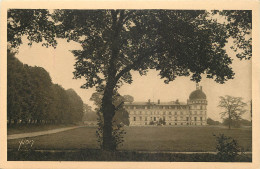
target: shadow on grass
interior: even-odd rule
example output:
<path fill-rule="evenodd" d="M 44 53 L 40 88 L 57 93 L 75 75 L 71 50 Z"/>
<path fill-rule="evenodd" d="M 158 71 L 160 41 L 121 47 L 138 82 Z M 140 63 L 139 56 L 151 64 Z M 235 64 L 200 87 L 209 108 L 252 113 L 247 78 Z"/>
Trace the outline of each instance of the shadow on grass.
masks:
<path fill-rule="evenodd" d="M 187 154 L 163 153 L 157 152 L 159 153 L 151 153 L 147 152 L 143 153 L 132 151 L 123 151 L 107 152 L 96 149 L 85 149 L 87 150 L 69 151 L 36 151 L 34 150 L 26 151 L 8 150 L 7 157 L 8 161 L 140 161 L 175 162 L 220 162 L 215 154 L 205 153 Z M 247 154 L 243 155 L 237 157 L 233 162 L 252 162 L 252 154 Z"/>

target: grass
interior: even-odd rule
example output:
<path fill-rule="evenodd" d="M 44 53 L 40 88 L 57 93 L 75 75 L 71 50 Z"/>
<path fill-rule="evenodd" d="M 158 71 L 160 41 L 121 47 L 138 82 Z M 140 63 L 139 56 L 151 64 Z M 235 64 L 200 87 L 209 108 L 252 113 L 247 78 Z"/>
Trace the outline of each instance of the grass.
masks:
<path fill-rule="evenodd" d="M 229 129 L 217 127 L 156 127 L 150 126 L 152 127 L 124 127 L 127 133 L 125 136 L 125 142 L 119 148 L 119 150 L 126 151 L 135 151 L 139 150 L 152 151 L 168 151 L 191 152 L 200 152 L 215 151 L 215 145 L 216 143 L 213 134 L 217 134 L 222 133 L 226 135 L 226 136 L 230 136 L 238 140 L 239 145 L 243 147 L 244 151 L 252 151 L 252 132 L 251 128 Z M 33 149 L 48 150 L 71 150 L 94 149 L 98 149 L 99 147 L 95 133 L 96 131 L 96 127 L 84 127 L 53 134 L 47 135 L 30 138 L 29 139 L 34 141 Z M 19 146 L 19 142 L 21 139 L 15 140 L 8 140 L 8 149 L 12 149 L 16 150 Z"/>
<path fill-rule="evenodd" d="M 55 129 L 60 128 L 71 127 L 76 125 L 61 125 L 63 124 L 57 125 L 58 124 L 54 125 L 28 125 L 22 124 L 24 125 L 16 125 L 8 126 L 7 130 L 7 134 L 9 135 L 16 134 L 27 133 L 41 131 Z"/>
<path fill-rule="evenodd" d="M 88 149 L 90 150 L 82 150 L 74 152 L 41 152 L 31 151 L 27 152 L 23 151 L 8 151 L 7 160 L 10 161 L 159 161 L 164 162 L 162 161 L 179 162 L 220 162 L 217 156 L 213 154 L 183 154 L 161 153 L 143 153 L 131 151 L 104 152 L 100 150 Z M 232 162 L 252 162 L 252 154 L 247 155 L 237 156 Z"/>

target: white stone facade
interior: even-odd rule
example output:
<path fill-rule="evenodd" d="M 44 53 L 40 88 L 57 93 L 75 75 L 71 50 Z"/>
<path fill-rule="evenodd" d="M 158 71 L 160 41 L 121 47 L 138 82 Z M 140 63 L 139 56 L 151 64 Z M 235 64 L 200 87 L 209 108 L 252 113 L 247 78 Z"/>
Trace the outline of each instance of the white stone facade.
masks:
<path fill-rule="evenodd" d="M 191 93 L 189 98 L 186 103 L 182 103 L 177 100 L 170 102 L 160 102 L 160 100 L 157 102 L 139 102 L 125 103 L 125 109 L 128 111 L 129 115 L 130 126 L 145 126 L 154 125 L 158 124 L 160 119 L 165 122 L 164 125 L 178 126 L 185 125 L 185 126 L 206 125 L 207 117 L 207 102 L 206 95 L 202 91 L 202 87 L 197 86 L 196 90 Z"/>

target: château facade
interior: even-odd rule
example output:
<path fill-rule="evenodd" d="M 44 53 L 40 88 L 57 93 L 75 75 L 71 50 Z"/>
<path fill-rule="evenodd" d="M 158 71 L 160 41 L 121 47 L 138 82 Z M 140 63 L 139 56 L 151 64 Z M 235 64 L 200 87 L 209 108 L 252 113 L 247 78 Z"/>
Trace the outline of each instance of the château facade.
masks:
<path fill-rule="evenodd" d="M 180 126 L 181 125 L 193 125 L 191 126 L 200 125 L 206 125 L 207 117 L 207 101 L 205 93 L 202 90 L 202 86 L 196 85 L 196 90 L 192 92 L 189 96 L 187 103 L 179 102 L 178 100 L 169 102 L 160 102 L 160 100 L 157 102 L 151 102 L 149 99 L 148 102 L 127 102 L 124 107 L 128 111 L 129 115 L 130 126 L 143 126 L 155 124 L 160 124 L 161 121 L 166 125 Z"/>

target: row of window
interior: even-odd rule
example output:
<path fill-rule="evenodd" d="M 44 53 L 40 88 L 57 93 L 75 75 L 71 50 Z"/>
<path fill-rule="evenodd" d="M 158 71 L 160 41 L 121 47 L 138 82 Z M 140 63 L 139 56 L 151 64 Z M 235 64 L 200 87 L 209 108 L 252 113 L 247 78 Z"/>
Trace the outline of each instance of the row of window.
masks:
<path fill-rule="evenodd" d="M 165 125 L 203 125 L 203 123 L 179 123 L 181 124 L 175 123 L 169 123 Z M 147 122 L 143 123 L 146 125 L 151 125 Z"/>
<path fill-rule="evenodd" d="M 206 109 L 206 106 L 204 105 L 192 105 L 191 104 L 190 109 L 200 109 L 201 110 Z"/>
<path fill-rule="evenodd" d="M 204 100 L 197 101 L 199 100 L 195 101 L 191 101 L 191 103 L 208 103 L 206 102 L 208 101 Z"/>
<path fill-rule="evenodd" d="M 148 119 L 151 121 L 156 121 L 160 119 L 159 117 L 145 117 L 143 118 L 142 116 L 139 116 L 139 121 L 142 121 L 144 119 L 144 121 L 148 121 Z M 191 118 L 193 117 L 186 117 L 186 121 L 191 121 L 192 120 L 197 121 L 198 120 L 202 121 L 203 119 L 203 117 L 197 117 L 199 118 L 195 117 Z M 137 119 L 137 117 L 133 117 L 133 121 L 136 121 Z M 176 121 L 178 121 L 178 119 L 176 118 L 173 119 Z M 165 117 L 164 117 L 161 119 L 165 121 Z M 183 120 L 183 117 L 182 117 L 179 119 Z M 168 118 L 171 119 L 171 117 Z"/>
<path fill-rule="evenodd" d="M 126 105 L 125 108 L 128 109 L 187 109 L 187 108 L 186 104 L 185 106 L 158 106 L 160 105 L 151 106 L 147 105 L 149 106 L 132 106 L 132 105 L 130 106 Z"/>
<path fill-rule="evenodd" d="M 186 112 L 150 112 L 144 111 L 146 112 L 138 111 L 140 112 L 136 111 L 132 111 L 131 113 L 130 111 L 130 114 L 134 114 L 135 115 L 139 114 L 142 115 L 142 114 L 149 115 L 183 115 L 188 113 Z M 195 114 L 193 115 L 202 114 L 206 114 L 206 111 L 202 112 L 204 111 L 190 111 L 190 114 Z"/>
<path fill-rule="evenodd" d="M 197 107 L 198 106 L 196 105 L 190 105 L 190 107 L 187 105 L 181 105 L 183 106 L 177 105 L 168 105 L 170 106 L 166 105 L 125 105 L 125 108 L 128 109 L 183 109 L 192 108 L 196 109 Z M 206 103 L 206 101 L 194 101 L 191 103 Z M 200 109 L 203 109 L 203 107 L 206 109 L 206 105 L 202 106 L 201 105 L 197 105 L 199 106 L 200 106 Z"/>

